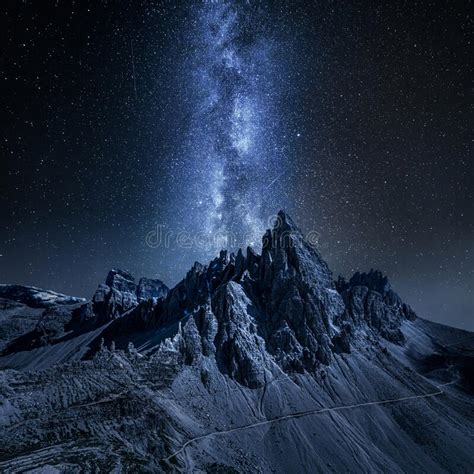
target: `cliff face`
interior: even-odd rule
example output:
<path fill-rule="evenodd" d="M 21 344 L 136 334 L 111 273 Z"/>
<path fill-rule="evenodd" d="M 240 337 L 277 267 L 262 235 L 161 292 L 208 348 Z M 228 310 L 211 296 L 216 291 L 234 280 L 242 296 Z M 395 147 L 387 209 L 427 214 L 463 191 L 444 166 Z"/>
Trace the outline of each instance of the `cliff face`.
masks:
<path fill-rule="evenodd" d="M 357 273 L 348 282 L 341 278 L 336 281 L 317 249 L 306 242 L 298 228 L 284 212 L 280 212 L 275 227 L 264 234 L 261 256 L 249 248 L 234 255 L 224 251 L 207 265 L 196 263 L 180 283 L 170 290 L 159 280 L 140 279 L 138 284 L 130 273 L 113 269 L 89 303 L 60 296 L 43 304 L 26 300 L 15 291 L 2 293 L 3 328 L 10 328 L 20 312 L 34 312 L 34 324 L 7 335 L 0 363 L 0 442 L 0 470 L 15 472 L 52 465 L 64 473 L 79 466 L 113 472 L 130 471 L 282 472 L 347 471 L 420 471 L 467 470 L 471 469 L 472 431 L 472 349 L 468 344 L 474 335 L 420 320 L 392 289 L 381 272 Z"/>

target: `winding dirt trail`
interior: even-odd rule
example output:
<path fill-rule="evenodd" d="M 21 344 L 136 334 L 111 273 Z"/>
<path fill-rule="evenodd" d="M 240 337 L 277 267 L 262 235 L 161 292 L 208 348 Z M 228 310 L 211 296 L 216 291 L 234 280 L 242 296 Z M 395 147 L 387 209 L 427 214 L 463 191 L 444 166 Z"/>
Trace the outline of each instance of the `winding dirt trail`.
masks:
<path fill-rule="evenodd" d="M 186 448 L 192 444 L 201 440 L 217 436 L 225 435 L 245 430 L 291 419 L 301 418 L 301 417 L 324 413 L 369 406 L 389 404 L 410 400 L 420 399 L 434 397 L 445 393 L 442 388 L 456 383 L 458 379 L 444 384 L 436 385 L 437 390 L 431 393 L 402 397 L 394 399 L 388 399 L 380 401 L 367 402 L 338 406 L 330 408 L 320 408 L 276 417 L 266 420 L 226 430 L 216 431 L 203 435 L 192 438 L 186 442 L 176 451 L 161 461 L 167 462 L 182 453 L 186 456 Z"/>

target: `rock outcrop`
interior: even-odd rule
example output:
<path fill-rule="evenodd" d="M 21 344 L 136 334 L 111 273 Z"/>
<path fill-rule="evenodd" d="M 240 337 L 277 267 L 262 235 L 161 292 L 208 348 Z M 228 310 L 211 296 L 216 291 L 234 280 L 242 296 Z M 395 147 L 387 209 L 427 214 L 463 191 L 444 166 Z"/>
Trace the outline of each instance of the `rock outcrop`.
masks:
<path fill-rule="evenodd" d="M 155 304 L 159 298 L 164 298 L 167 294 L 169 289 L 162 281 L 157 279 L 141 278 L 137 284 L 134 277 L 129 272 L 117 269 L 113 269 L 108 273 L 105 284 L 100 284 L 93 297 L 91 302 L 80 309 L 76 314 L 76 318 L 82 322 L 93 320 L 98 324 L 102 324 L 120 317 L 125 313 L 135 308 L 141 303 L 150 301 Z"/>
<path fill-rule="evenodd" d="M 337 283 L 337 287 L 344 301 L 346 309 L 344 314 L 340 319 L 350 323 L 356 328 L 367 327 L 379 333 L 383 338 L 400 344 L 404 342 L 404 337 L 400 330 L 401 323 L 406 320 L 414 320 L 416 315 L 409 305 L 405 304 L 391 288 L 387 278 L 378 271 L 370 270 L 369 273 L 357 273 L 347 282 L 340 277 Z"/>
<path fill-rule="evenodd" d="M 136 292 L 137 300 L 139 302 L 149 300 L 156 300 L 164 297 L 168 294 L 169 289 L 162 281 L 157 279 L 141 278 L 139 281 Z"/>

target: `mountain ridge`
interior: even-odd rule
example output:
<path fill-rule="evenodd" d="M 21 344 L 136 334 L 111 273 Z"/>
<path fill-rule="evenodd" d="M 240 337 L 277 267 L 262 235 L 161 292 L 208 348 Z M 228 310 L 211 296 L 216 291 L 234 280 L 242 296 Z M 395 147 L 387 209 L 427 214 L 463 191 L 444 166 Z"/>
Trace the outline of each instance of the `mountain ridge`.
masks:
<path fill-rule="evenodd" d="M 144 472 L 283 472 L 346 471 L 441 472 L 455 468 L 468 473 L 472 465 L 472 371 L 474 334 L 436 325 L 419 318 L 391 288 L 386 277 L 374 270 L 336 281 L 317 249 L 306 242 L 300 230 L 284 212 L 279 213 L 275 226 L 264 234 L 261 255 L 250 248 L 233 254 L 223 251 L 206 266 L 196 262 L 179 284 L 169 290 L 158 279 L 137 284 L 129 272 L 113 269 L 89 302 L 45 309 L 34 329 L 9 342 L 0 357 L 0 421 L 5 435 L 0 435 L 0 469 L 17 473 L 29 466 L 53 466 L 63 472 L 73 472 L 79 465 L 111 472 L 128 472 L 138 469 Z"/>

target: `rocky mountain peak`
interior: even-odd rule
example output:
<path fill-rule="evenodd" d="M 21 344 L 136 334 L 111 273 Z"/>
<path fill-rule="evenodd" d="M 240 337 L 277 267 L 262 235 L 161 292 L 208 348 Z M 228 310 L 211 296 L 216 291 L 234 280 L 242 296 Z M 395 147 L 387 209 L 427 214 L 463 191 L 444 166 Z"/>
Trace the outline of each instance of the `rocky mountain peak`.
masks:
<path fill-rule="evenodd" d="M 266 267 L 273 267 L 270 269 L 264 269 L 263 272 L 268 276 L 269 273 L 274 276 L 281 272 L 295 275 L 310 286 L 333 288 L 333 280 L 332 273 L 316 247 L 305 239 L 301 230 L 296 225 L 288 214 L 281 210 L 278 214 L 272 229 L 267 230 L 262 241 L 262 259 Z"/>
<path fill-rule="evenodd" d="M 403 320 L 415 318 L 414 313 L 391 289 L 386 277 L 376 271 L 355 274 L 348 282 L 341 278 L 334 284 L 332 273 L 318 250 L 285 212 L 280 211 L 272 228 L 264 234 L 261 256 L 249 247 L 245 253 L 240 249 L 235 255 L 224 250 L 206 265 L 196 262 L 180 283 L 170 290 L 159 280 L 140 279 L 138 285 L 130 272 L 114 269 L 109 272 L 105 285 L 100 285 L 91 303 L 81 308 L 82 320 L 92 319 L 98 323 L 113 322 L 101 335 L 109 342 L 115 340 L 119 347 L 135 340 L 141 344 L 144 330 L 153 335 L 153 345 L 165 338 L 179 336 L 172 341 L 176 351 L 181 351 L 183 360 L 190 364 L 200 363 L 207 357 L 215 360 L 219 369 L 244 385 L 254 387 L 264 384 L 269 373 L 275 371 L 313 373 L 333 362 L 334 354 L 352 351 L 356 340 L 381 337 L 399 344 L 404 342 L 400 327 Z"/>
<path fill-rule="evenodd" d="M 153 279 L 142 277 L 139 281 L 136 292 L 138 302 L 139 301 L 143 301 L 151 299 L 156 299 L 161 298 L 166 296 L 169 290 L 169 289 L 161 280 L 157 279 Z"/>
<path fill-rule="evenodd" d="M 277 365 L 286 372 L 314 372 L 321 366 L 331 364 L 335 353 L 350 352 L 356 334 L 375 334 L 398 343 L 404 343 L 399 329 L 402 319 L 413 317 L 413 313 L 390 288 L 387 279 L 379 272 L 358 273 L 347 282 L 342 278 L 335 284 L 330 270 L 317 248 L 309 242 L 290 217 L 284 211 L 280 211 L 272 227 L 263 235 L 261 256 L 249 247 L 245 256 L 241 249 L 235 255 L 223 249 L 207 266 L 196 262 L 183 279 L 153 309 L 149 310 L 140 305 L 129 314 L 137 328 L 145 327 L 139 320 L 145 321 L 148 329 L 152 320 L 158 331 L 178 330 L 180 324 L 187 328 L 182 338 L 184 360 L 200 360 L 199 354 L 215 358 L 221 371 L 228 374 L 245 385 L 256 386 L 264 383 L 265 374 Z M 127 273 L 114 271 L 113 284 L 128 288 L 134 282 Z M 123 332 L 123 327 L 128 327 L 123 321 L 115 333 Z M 129 303 L 126 292 L 119 295 Z M 145 311 L 153 311 L 153 316 L 148 315 Z"/>
<path fill-rule="evenodd" d="M 336 288 L 343 298 L 346 308 L 343 318 L 349 321 L 357 327 L 367 326 L 389 341 L 401 344 L 405 341 L 400 329 L 401 322 L 405 320 L 414 320 L 417 314 L 392 290 L 387 278 L 379 271 L 371 269 L 368 273 L 357 272 L 347 281 L 340 276 L 336 283 Z"/>
<path fill-rule="evenodd" d="M 126 292 L 135 293 L 137 289 L 137 286 L 135 282 L 135 279 L 132 274 L 127 271 L 122 270 L 118 269 L 111 269 L 107 275 L 105 284 L 111 288 L 113 288 L 119 291 Z"/>
<path fill-rule="evenodd" d="M 97 319 L 99 322 L 117 318 L 126 312 L 136 307 L 138 303 L 149 300 L 155 300 L 165 297 L 168 293 L 169 289 L 161 280 L 157 279 L 141 278 L 137 284 L 135 278 L 130 272 L 118 269 L 111 269 L 106 278 L 105 284 L 100 284 L 93 297 L 92 302 L 85 306 L 81 311 L 80 319 Z"/>
<path fill-rule="evenodd" d="M 368 273 L 362 272 L 364 273 L 357 272 L 350 278 L 349 283 L 349 287 L 360 286 L 367 286 L 370 290 L 380 292 L 378 293 L 384 294 L 388 293 L 391 289 L 391 287 L 386 276 L 385 276 L 378 270 L 371 269 Z"/>

